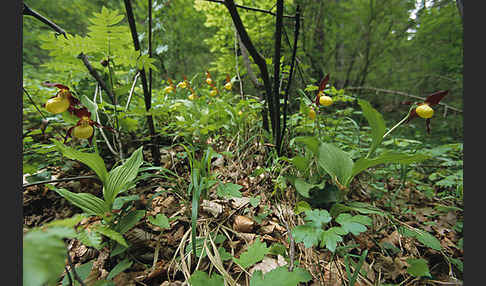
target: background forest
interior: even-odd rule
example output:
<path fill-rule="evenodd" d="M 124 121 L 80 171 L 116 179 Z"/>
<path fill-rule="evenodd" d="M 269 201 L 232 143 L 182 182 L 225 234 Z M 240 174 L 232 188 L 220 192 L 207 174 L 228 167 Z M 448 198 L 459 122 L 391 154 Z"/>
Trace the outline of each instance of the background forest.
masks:
<path fill-rule="evenodd" d="M 24 285 L 188 285 L 378 285 L 462 285 L 463 265 L 462 233 L 463 209 L 463 34 L 462 1 L 374 0 L 238 0 L 236 9 L 250 39 L 268 69 L 268 86 L 260 63 L 238 31 L 226 0 L 89 0 L 24 0 L 26 5 L 65 31 L 65 35 L 23 12 L 23 65 Z M 63 111 L 53 113 L 49 103 L 54 96 L 69 100 Z M 416 106 L 431 104 L 434 118 L 423 119 Z M 46 260 L 52 260 L 52 267 L 43 266 Z M 325 95 L 331 102 L 320 101 Z"/>

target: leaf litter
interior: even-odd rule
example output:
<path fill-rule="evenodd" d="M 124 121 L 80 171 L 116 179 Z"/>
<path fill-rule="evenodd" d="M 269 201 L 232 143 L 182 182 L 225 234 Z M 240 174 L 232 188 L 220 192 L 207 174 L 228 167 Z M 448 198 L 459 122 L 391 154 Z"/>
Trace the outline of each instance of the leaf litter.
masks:
<path fill-rule="evenodd" d="M 265 171 L 255 177 L 251 176 L 255 169 L 264 166 L 264 151 L 259 150 L 259 155 L 247 154 L 248 159 L 222 156 L 212 162 L 218 180 L 241 186 L 228 189 L 223 197 L 211 195 L 207 200 L 201 201 L 201 209 L 197 224 L 199 238 L 210 247 L 209 235 L 215 247 L 215 252 L 209 247 L 204 255 L 204 246 L 199 258 L 184 254 L 191 246 L 188 234 L 190 230 L 190 205 L 180 190 L 180 183 L 159 178 L 153 178 L 140 183 L 129 193 L 138 195 L 141 199 L 139 204 L 147 210 L 144 218 L 135 225 L 125 236 L 132 246 L 128 251 L 134 262 L 131 266 L 115 276 L 116 285 L 185 285 L 193 272 L 200 271 L 221 276 L 224 281 L 233 280 L 234 285 L 248 285 L 251 279 L 265 281 L 265 274 L 296 263 L 299 269 L 306 269 L 312 278 L 305 285 L 341 285 L 349 280 L 344 259 L 320 247 L 306 248 L 302 243 L 295 243 L 291 247 L 290 230 L 306 222 L 302 220 L 304 213 L 296 214 L 292 206 L 296 206 L 295 190 L 290 186 L 275 200 L 272 174 Z M 382 283 L 408 285 L 437 285 L 454 282 L 461 286 L 462 272 L 457 269 L 463 260 L 463 251 L 459 241 L 462 236 L 462 228 L 457 224 L 463 220 L 462 207 L 458 208 L 452 203 L 426 197 L 410 183 L 398 193 L 395 206 L 389 206 L 386 197 L 372 201 L 366 189 L 352 193 L 351 200 L 375 206 L 387 213 L 389 217 L 372 213 L 368 216 L 373 219 L 373 225 L 365 231 L 355 224 L 352 217 L 343 217 L 340 222 L 354 234 L 343 237 L 343 241 L 337 243 L 337 249 L 345 248 L 350 254 L 357 254 L 367 249 L 368 253 L 355 285 L 374 285 Z M 81 211 L 70 205 L 45 186 L 39 185 L 24 189 L 24 230 L 56 219 L 70 217 Z M 82 244 L 79 240 L 73 239 L 69 241 L 69 253 L 76 268 L 92 260 L 93 266 L 86 282 L 106 278 L 108 274 L 120 261 L 105 249 L 97 250 Z M 175 147 L 163 153 L 165 166 L 188 180 L 187 168 L 175 155 L 181 151 Z M 81 184 L 58 183 L 54 186 L 82 192 L 92 192 L 94 183 L 100 185 L 95 179 Z M 169 218 L 169 228 L 162 228 L 150 223 L 148 217 L 163 214 Z M 401 186 L 392 178 L 387 185 L 388 190 L 398 190 Z M 402 233 L 399 228 L 416 229 L 418 234 Z M 262 245 L 248 257 L 249 245 Z M 277 201 L 283 211 L 284 222 L 275 207 Z M 280 253 L 274 253 L 272 245 L 282 245 Z M 82 174 L 90 175 L 89 171 L 78 165 Z M 68 176 L 58 169 L 56 176 Z M 417 279 L 417 273 L 428 274 Z M 356 265 L 351 265 L 352 272 L 356 271 Z M 440 243 L 436 246 L 432 237 Z M 264 276 L 252 276 L 256 272 Z M 363 214 L 358 211 L 352 215 Z"/>

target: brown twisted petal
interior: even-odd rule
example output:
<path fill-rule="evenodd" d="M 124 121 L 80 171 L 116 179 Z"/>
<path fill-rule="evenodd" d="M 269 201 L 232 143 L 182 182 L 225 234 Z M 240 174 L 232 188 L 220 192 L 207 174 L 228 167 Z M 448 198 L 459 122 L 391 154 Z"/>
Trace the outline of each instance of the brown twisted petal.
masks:
<path fill-rule="evenodd" d="M 438 104 L 448 93 L 450 91 L 446 90 L 442 90 L 434 93 L 428 96 L 424 102 L 418 104 L 419 106 L 424 104 L 428 104 L 429 106 L 433 106 Z M 414 108 L 405 122 L 406 123 L 410 122 L 413 118 L 418 117 L 418 115 L 415 110 Z M 429 133 L 430 131 L 430 121 L 428 124 L 426 121 L 426 126 Z"/>
<path fill-rule="evenodd" d="M 429 104 L 431 106 L 438 104 L 448 93 L 447 89 L 446 91 L 442 90 L 434 93 L 430 95 L 426 98 L 425 103 Z"/>
<path fill-rule="evenodd" d="M 62 84 L 58 83 L 51 83 L 47 81 L 45 82 L 43 82 L 42 85 L 49 87 L 56 87 L 60 89 L 70 90 L 68 89 L 70 88 Z"/>
<path fill-rule="evenodd" d="M 321 81 L 319 87 L 319 91 L 325 90 L 324 89 L 329 80 L 329 76 L 331 75 L 327 74 Z"/>

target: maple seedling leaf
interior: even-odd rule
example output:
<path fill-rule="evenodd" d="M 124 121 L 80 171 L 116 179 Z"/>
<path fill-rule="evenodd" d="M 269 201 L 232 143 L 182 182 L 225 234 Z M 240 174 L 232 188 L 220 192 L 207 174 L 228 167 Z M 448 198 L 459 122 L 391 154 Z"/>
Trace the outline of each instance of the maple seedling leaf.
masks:
<path fill-rule="evenodd" d="M 256 240 L 254 243 L 249 246 L 247 250 L 240 255 L 240 258 L 233 258 L 234 261 L 243 268 L 245 269 L 254 264 L 263 260 L 264 256 L 269 253 L 269 249 L 266 245 L 266 243 L 259 241 L 261 240 Z"/>
<path fill-rule="evenodd" d="M 314 210 L 309 210 L 305 211 L 306 216 L 305 220 L 310 222 L 307 223 L 307 224 L 316 228 L 320 228 L 325 224 L 326 224 L 331 221 L 331 217 L 327 210 L 322 210 L 316 209 Z"/>
<path fill-rule="evenodd" d="M 425 259 L 414 259 L 410 258 L 405 261 L 410 265 L 407 269 L 407 272 L 412 275 L 416 277 L 426 276 L 431 278 L 432 277 L 430 273 L 429 268 Z"/>
<path fill-rule="evenodd" d="M 321 240 L 321 247 L 325 247 L 329 250 L 334 253 L 338 242 L 342 242 L 343 241 L 342 236 L 348 233 L 347 231 L 340 227 L 331 227 L 331 228 L 323 232 L 322 231 Z"/>
<path fill-rule="evenodd" d="M 297 286 L 301 282 L 306 282 L 312 279 L 312 276 L 305 270 L 300 268 L 296 268 L 292 273 L 288 271 L 287 267 L 278 267 L 273 270 L 263 275 L 260 269 L 254 272 L 250 281 L 250 286 L 265 286 L 269 285 L 290 286 Z"/>
<path fill-rule="evenodd" d="M 151 216 L 148 217 L 149 222 L 163 229 L 166 229 L 170 228 L 169 221 L 167 217 L 163 214 L 157 214 L 155 217 Z"/>
<path fill-rule="evenodd" d="M 321 236 L 323 231 L 321 228 L 317 228 L 314 226 L 307 224 L 303 224 L 305 225 L 300 225 L 295 227 L 292 231 L 292 233 L 294 240 L 298 243 L 303 242 L 305 247 L 308 248 L 312 247 L 313 245 L 317 245 Z"/>
<path fill-rule="evenodd" d="M 243 188 L 243 186 L 236 184 L 231 183 L 227 183 L 225 184 L 221 184 L 218 186 L 217 193 L 218 196 L 226 198 L 233 198 L 231 197 L 241 198 L 242 196 L 239 190 L 242 188 Z"/>
<path fill-rule="evenodd" d="M 214 273 L 210 276 L 205 272 L 198 270 L 191 275 L 189 281 L 192 286 L 223 286 L 224 284 L 224 280 L 222 276 L 218 274 Z"/>
<path fill-rule="evenodd" d="M 336 222 L 338 222 L 346 232 L 350 232 L 355 235 L 359 235 L 361 233 L 366 231 L 367 230 L 366 225 L 371 225 L 372 221 L 369 217 L 361 215 L 351 216 L 351 215 L 347 213 L 342 213 L 344 214 L 340 214 L 336 219 Z"/>

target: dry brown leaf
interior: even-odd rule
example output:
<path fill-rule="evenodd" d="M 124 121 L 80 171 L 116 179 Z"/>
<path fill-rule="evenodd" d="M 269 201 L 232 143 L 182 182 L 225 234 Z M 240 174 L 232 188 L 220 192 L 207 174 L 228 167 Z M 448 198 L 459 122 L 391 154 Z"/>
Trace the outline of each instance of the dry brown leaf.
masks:
<path fill-rule="evenodd" d="M 237 233 L 237 236 L 243 239 L 247 242 L 249 243 L 255 239 L 256 235 L 255 233 Z"/>
<path fill-rule="evenodd" d="M 98 258 L 94 261 L 90 272 L 88 276 L 85 280 L 84 282 L 88 285 L 90 285 L 98 280 L 103 279 L 104 279 L 108 276 L 108 272 L 104 267 L 105 262 L 108 258 L 110 253 L 108 248 L 104 247 L 106 248 L 101 249 L 99 253 Z"/>
<path fill-rule="evenodd" d="M 233 225 L 233 229 L 238 232 L 248 233 L 252 232 L 255 222 L 251 219 L 247 217 L 242 215 L 238 215 L 237 217 L 236 215 Z"/>
<path fill-rule="evenodd" d="M 176 231 L 171 234 L 167 236 L 167 243 L 172 246 L 178 245 L 184 234 L 184 226 L 181 225 Z"/>
<path fill-rule="evenodd" d="M 275 228 L 275 224 L 270 224 L 270 223 L 264 226 L 260 227 L 261 232 L 265 234 L 269 234 L 273 233 L 273 232 Z"/>
<path fill-rule="evenodd" d="M 269 257 L 264 257 L 263 261 L 261 262 L 256 264 L 250 269 L 249 274 L 253 274 L 254 271 L 259 270 L 264 274 L 271 271 L 277 267 L 286 265 L 287 263 L 281 255 L 278 255 L 278 259 L 271 258 Z"/>
<path fill-rule="evenodd" d="M 404 275 L 408 272 L 406 270 L 408 266 L 407 262 L 405 261 L 409 258 L 407 257 L 395 257 L 392 271 L 390 271 L 390 274 L 393 280 L 394 280 L 400 275 Z"/>
<path fill-rule="evenodd" d="M 277 239 L 269 235 L 265 234 L 261 237 L 265 240 L 266 240 L 274 242 L 279 242 L 279 239 Z"/>
<path fill-rule="evenodd" d="M 212 216 L 216 218 L 217 217 L 223 212 L 223 206 L 213 201 L 205 200 L 202 201 L 201 206 L 203 210 L 204 211 L 211 214 Z"/>
<path fill-rule="evenodd" d="M 330 286 L 340 286 L 344 285 L 339 271 L 336 267 L 336 263 L 329 263 L 324 266 L 324 281 L 326 281 L 327 282 L 323 285 Z"/>
<path fill-rule="evenodd" d="M 231 206 L 236 209 L 238 209 L 244 206 L 245 205 L 250 203 L 250 198 L 248 197 L 243 197 L 241 198 L 232 198 L 231 201 Z"/>
<path fill-rule="evenodd" d="M 287 229 L 279 224 L 277 219 L 276 218 L 272 218 L 269 222 L 269 224 L 274 225 L 276 230 L 281 233 L 285 232 L 286 230 L 287 232 Z"/>
<path fill-rule="evenodd" d="M 400 239 L 400 235 L 397 230 L 396 230 L 392 232 L 392 233 L 380 240 L 380 244 L 384 243 L 386 242 L 391 244 L 397 247 L 399 247 Z"/>
<path fill-rule="evenodd" d="M 113 282 L 118 286 L 136 286 L 136 283 L 132 281 L 131 280 L 131 276 L 128 274 L 124 272 L 121 272 L 113 278 Z"/>
<path fill-rule="evenodd" d="M 150 271 L 147 277 L 149 279 L 151 279 L 159 276 L 167 270 L 166 267 L 167 265 L 163 262 L 165 261 L 158 261 L 156 264 L 154 269 Z"/>

